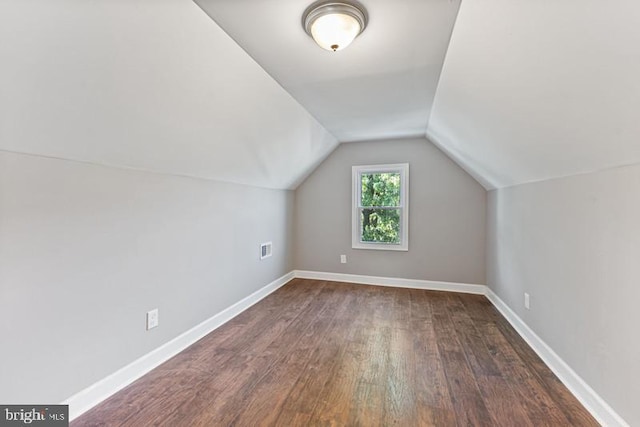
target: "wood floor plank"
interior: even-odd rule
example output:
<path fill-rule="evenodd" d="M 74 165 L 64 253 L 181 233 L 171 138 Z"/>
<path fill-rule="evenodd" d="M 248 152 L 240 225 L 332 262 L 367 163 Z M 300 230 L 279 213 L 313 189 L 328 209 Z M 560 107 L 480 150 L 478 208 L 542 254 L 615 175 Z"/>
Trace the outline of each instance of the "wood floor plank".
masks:
<path fill-rule="evenodd" d="M 464 296 L 453 294 L 447 295 L 447 306 L 451 314 L 452 325 L 466 353 L 469 362 L 474 372 L 478 376 L 499 376 L 500 372 L 494 360 L 493 356 L 489 351 L 485 343 L 482 335 L 467 312 L 465 307 L 461 302 Z"/>
<path fill-rule="evenodd" d="M 295 279 L 173 358 L 72 422 L 72 426 L 341 426 L 530 426 L 598 425 L 595 421 L 483 296 Z"/>
<path fill-rule="evenodd" d="M 257 386 L 282 359 L 291 360 L 291 354 L 300 355 L 300 341 L 304 336 L 304 331 L 310 327 L 320 327 L 321 325 L 314 321 L 327 308 L 331 311 L 335 308 L 331 305 L 338 303 L 338 298 L 334 296 L 330 288 L 323 286 L 322 291 L 314 296 L 313 300 L 297 313 L 296 317 L 285 316 L 287 328 L 279 324 L 274 327 L 265 326 L 263 334 L 250 347 L 243 347 L 242 357 L 229 362 L 219 374 L 214 378 L 215 383 L 224 383 L 223 391 L 218 398 L 218 403 L 207 415 L 209 425 L 231 425 L 240 413 L 248 413 L 245 408 L 253 402 L 258 408 L 261 402 L 254 403 L 255 398 L 262 398 L 264 394 L 256 392 Z M 270 404 L 273 411 L 278 393 L 270 393 Z"/>
<path fill-rule="evenodd" d="M 578 401 L 544 363 L 537 354 L 533 351 L 504 318 L 498 320 L 497 325 L 514 351 L 526 364 L 527 369 L 531 376 L 535 378 L 540 385 L 540 387 L 558 407 L 562 412 L 570 425 L 577 426 L 599 426 L 597 422 L 584 408 Z"/>
<path fill-rule="evenodd" d="M 420 426 L 450 426 L 456 424 L 455 413 L 437 343 L 437 339 L 432 320 L 431 300 L 424 291 L 410 290 L 411 312 L 413 336 L 413 351 L 415 355 L 414 384 L 416 391 L 416 406 L 418 413 L 417 420 Z"/>
<path fill-rule="evenodd" d="M 385 401 L 383 425 L 412 425 L 417 420 L 417 414 L 414 377 L 415 379 L 415 354 L 413 350 L 413 333 L 411 329 L 411 304 L 409 291 L 405 289 L 394 290 L 394 304 L 391 312 L 393 325 L 390 331 L 390 338 L 388 356 Z"/>
<path fill-rule="evenodd" d="M 531 372 L 527 364 L 513 349 L 511 343 L 507 341 L 497 326 L 487 324 L 484 330 L 486 340 L 504 376 L 509 382 L 516 397 L 523 405 L 530 419 L 535 425 L 554 426 L 570 424 L 557 404 L 548 394 L 542 385 Z"/>
<path fill-rule="evenodd" d="M 475 374 L 477 383 L 494 425 L 509 427 L 515 425 L 524 427 L 533 425 L 522 402 L 514 394 L 509 384 L 503 377 L 495 359 L 495 355 L 491 353 L 483 335 L 470 316 L 462 302 L 464 296 L 452 294 L 447 297 L 448 306 L 452 314 L 452 321 L 454 329 L 461 342 L 468 360 Z"/>
<path fill-rule="evenodd" d="M 262 349 L 278 336 L 278 333 L 285 329 L 297 315 L 316 299 L 318 294 L 323 291 L 323 283 L 317 283 L 314 287 L 294 279 L 289 286 L 280 289 L 277 296 L 272 294 L 260 302 L 260 310 L 247 310 L 190 347 L 188 351 L 184 351 L 162 365 L 159 369 L 180 369 L 185 366 L 206 370 L 216 370 L 225 365 L 226 361 L 238 354 L 244 354 L 250 349 Z M 265 332 L 265 326 L 269 326 L 269 330 Z"/>
<path fill-rule="evenodd" d="M 367 329 L 370 325 L 369 316 L 365 310 L 352 310 L 342 320 L 340 329 L 336 329 L 333 341 L 339 349 L 328 373 L 326 382 L 317 399 L 316 405 L 311 415 L 311 420 L 315 420 L 318 425 L 346 425 L 352 416 L 353 408 L 353 402 L 358 390 L 358 374 L 361 370 L 361 366 L 365 361 L 366 350 L 364 337 Z M 366 293 L 360 293 L 354 289 L 357 295 L 354 304 L 358 308 L 366 304 Z"/>
<path fill-rule="evenodd" d="M 491 426 L 491 418 L 481 394 L 475 376 L 453 326 L 448 304 L 449 295 L 445 293 L 434 293 L 433 318 L 439 351 L 456 414 L 458 425 Z"/>
<path fill-rule="evenodd" d="M 300 327 L 292 328 L 288 336 L 281 337 L 278 347 L 267 349 L 272 354 L 279 354 L 280 358 L 273 363 L 264 376 L 253 388 L 239 415 L 235 418 L 232 424 L 239 425 L 274 425 L 282 412 L 286 402 L 290 399 L 291 392 L 310 362 L 314 351 L 317 347 L 319 342 L 323 342 L 335 322 L 335 318 L 348 309 L 351 298 L 346 298 L 338 293 L 334 293 L 322 302 L 323 308 L 312 312 L 304 319 L 300 319 Z M 311 402 L 306 402 L 309 407 Z"/>

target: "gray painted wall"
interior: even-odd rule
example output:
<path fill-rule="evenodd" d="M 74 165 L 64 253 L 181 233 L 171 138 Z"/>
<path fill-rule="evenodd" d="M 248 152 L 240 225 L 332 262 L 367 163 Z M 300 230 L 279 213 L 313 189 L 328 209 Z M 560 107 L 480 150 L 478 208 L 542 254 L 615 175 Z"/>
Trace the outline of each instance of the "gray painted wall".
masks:
<path fill-rule="evenodd" d="M 187 178 L 116 169 L 61 160 L 0 152 L 0 336 L 3 340 L 0 355 L 0 403 L 56 403 L 83 389 L 238 301 L 292 269 L 290 253 L 292 225 L 293 193 Z M 145 332 L 145 312 L 159 307 L 160 327 Z M 259 242 L 273 241 L 274 257 L 259 261 Z"/>
<path fill-rule="evenodd" d="M 296 190 L 295 203 L 295 268 L 305 270 L 480 284 L 485 283 L 485 258 L 486 192 L 478 183 L 434 146 L 424 138 L 350 143 L 339 146 Z M 359 164 L 410 163 L 410 229 L 409 252 L 364 250 L 351 249 L 351 167 Z M 348 264 L 340 264 L 339 254 L 347 254 Z"/>
<path fill-rule="evenodd" d="M 488 209 L 488 284 L 524 321 L 608 403 L 631 425 L 640 425 L 640 409 L 637 404 L 640 393 L 640 342 L 637 328 L 640 323 L 640 225 L 640 165 L 490 191 Z M 525 310 L 523 304 L 523 292 L 531 294 L 531 309 Z"/>

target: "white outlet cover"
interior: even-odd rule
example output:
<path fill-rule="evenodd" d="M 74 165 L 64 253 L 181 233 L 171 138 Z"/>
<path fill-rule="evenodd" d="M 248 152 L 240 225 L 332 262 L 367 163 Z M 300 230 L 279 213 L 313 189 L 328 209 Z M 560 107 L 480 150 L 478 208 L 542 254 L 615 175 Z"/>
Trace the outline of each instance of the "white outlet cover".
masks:
<path fill-rule="evenodd" d="M 346 255 L 340 255 L 340 259 L 341 263 L 346 264 L 347 262 L 347 260 Z"/>
<path fill-rule="evenodd" d="M 155 309 L 148 312 L 147 313 L 146 319 L 147 323 L 147 330 L 149 330 L 158 326 L 159 324 L 159 313 L 158 309 Z"/>
<path fill-rule="evenodd" d="M 530 309 L 530 295 L 528 293 L 524 293 L 524 305 L 526 309 Z"/>

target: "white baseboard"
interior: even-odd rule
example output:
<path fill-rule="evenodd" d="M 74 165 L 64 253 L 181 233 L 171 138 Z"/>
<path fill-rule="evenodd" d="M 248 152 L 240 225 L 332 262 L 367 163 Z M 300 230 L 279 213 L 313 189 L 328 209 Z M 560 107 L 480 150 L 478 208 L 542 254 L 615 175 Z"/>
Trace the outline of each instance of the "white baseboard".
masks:
<path fill-rule="evenodd" d="M 245 298 L 175 338 L 110 375 L 67 399 L 63 404 L 69 405 L 69 419 L 73 420 L 88 410 L 158 366 L 236 316 L 261 300 L 294 278 L 294 272 L 289 272 Z"/>
<path fill-rule="evenodd" d="M 72 420 L 150 371 L 267 296 L 294 278 L 325 280 L 372 285 L 455 292 L 485 295 L 546 364 L 602 426 L 621 427 L 630 427 L 627 423 L 539 337 L 491 289 L 484 285 L 383 277 L 298 270 L 294 270 L 279 278 L 240 301 L 103 379 L 67 399 L 63 404 L 69 404 L 69 416 Z"/>
<path fill-rule="evenodd" d="M 488 287 L 486 296 L 497 309 L 509 322 L 519 334 L 529 345 L 570 391 L 601 425 L 612 427 L 630 427 L 627 423 L 563 360 L 510 308 Z"/>
<path fill-rule="evenodd" d="M 380 277 L 361 275 L 298 270 L 294 270 L 294 274 L 296 278 L 323 280 L 361 284 L 418 289 L 444 291 L 485 295 L 487 287 L 484 285 L 456 283 L 450 282 L 432 281 L 411 279 Z"/>

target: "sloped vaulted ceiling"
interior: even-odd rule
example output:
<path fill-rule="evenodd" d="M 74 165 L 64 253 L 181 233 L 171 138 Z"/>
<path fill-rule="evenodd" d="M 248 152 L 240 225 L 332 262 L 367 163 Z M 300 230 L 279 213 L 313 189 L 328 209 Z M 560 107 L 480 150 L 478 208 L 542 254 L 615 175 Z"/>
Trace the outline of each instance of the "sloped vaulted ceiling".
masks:
<path fill-rule="evenodd" d="M 218 24 L 333 134 L 342 142 L 397 137 L 424 135 L 432 103 L 460 0 L 362 0 L 370 19 L 367 28 L 347 49 L 337 52 L 329 52 L 318 47 L 302 28 L 301 21 L 304 11 L 315 0 L 194 0 Z"/>
<path fill-rule="evenodd" d="M 475 0 L 462 2 L 438 87 L 427 132 L 427 136 L 470 172 L 489 189 L 600 170 L 640 162 L 640 2 L 629 0 L 610 2 L 599 0 L 536 1 L 530 0 Z"/>
<path fill-rule="evenodd" d="M 554 1 L 516 0 L 399 0 L 395 1 L 371 0 L 364 2 L 372 18 L 369 27 L 347 50 L 335 54 L 316 48 L 298 25 L 302 11 L 310 3 L 282 0 L 276 2 L 216 0 L 194 0 L 341 141 L 397 137 L 419 133 L 424 134 L 489 189 L 588 172 L 640 162 L 640 120 L 636 119 L 640 110 L 640 3 L 635 1 L 572 0 Z"/>
<path fill-rule="evenodd" d="M 370 26 L 347 50 L 333 54 L 316 47 L 300 26 L 301 12 L 311 3 L 292 0 L 195 0 L 230 33 L 230 37 L 191 0 L 2 0 L 0 6 L 0 150 L 4 150 L 275 188 L 294 188 L 336 145 L 340 141 L 426 135 L 489 189 L 610 168 L 640 162 L 640 1 L 568 0 L 557 1 L 502 0 L 362 0 L 370 14 Z"/>
<path fill-rule="evenodd" d="M 274 188 L 291 188 L 335 147 L 337 141 L 301 106 L 190 0 L 110 0 L 94 1 L 56 0 L 3 0 L 0 4 L 0 149 L 74 160 Z"/>

